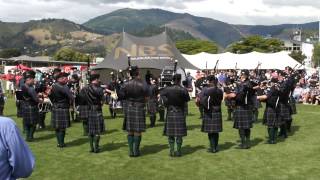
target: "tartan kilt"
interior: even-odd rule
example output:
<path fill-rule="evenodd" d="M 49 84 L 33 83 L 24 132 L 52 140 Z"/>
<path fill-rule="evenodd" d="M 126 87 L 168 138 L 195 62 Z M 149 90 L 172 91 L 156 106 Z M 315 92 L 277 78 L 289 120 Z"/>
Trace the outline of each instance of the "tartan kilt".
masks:
<path fill-rule="evenodd" d="M 263 124 L 269 127 L 280 127 L 283 123 L 279 117 L 278 114 L 275 109 L 274 109 L 270 107 L 266 107 L 266 108 L 264 112 L 263 119 Z"/>
<path fill-rule="evenodd" d="M 105 131 L 105 125 L 102 110 L 98 110 L 98 108 L 102 109 L 98 106 L 91 106 L 88 110 L 88 134 L 93 135 L 101 134 L 101 133 Z"/>
<path fill-rule="evenodd" d="M 24 124 L 25 125 L 36 125 L 38 123 L 39 119 L 39 110 L 37 106 L 36 105 L 32 105 L 32 107 L 30 104 L 23 102 L 22 101 L 21 106 L 22 116 Z"/>
<path fill-rule="evenodd" d="M 240 129 L 249 129 L 253 127 L 252 123 L 252 108 L 248 106 L 245 107 L 241 106 L 237 106 L 234 111 L 233 113 L 234 120 L 234 124 L 233 128 Z"/>
<path fill-rule="evenodd" d="M 89 108 L 88 110 L 89 106 L 87 105 L 79 105 L 78 110 L 79 110 L 79 114 L 78 116 L 81 120 L 86 121 L 87 121 L 89 112 Z"/>
<path fill-rule="evenodd" d="M 167 110 L 166 119 L 164 129 L 164 135 L 169 136 L 176 136 L 174 137 L 181 136 L 187 136 L 187 132 L 186 121 L 184 110 L 178 107 L 168 107 Z"/>
<path fill-rule="evenodd" d="M 222 116 L 221 109 L 219 106 L 219 109 L 215 110 L 206 111 L 206 110 L 204 111 L 202 125 L 201 131 L 207 133 L 217 133 L 222 132 Z"/>
<path fill-rule="evenodd" d="M 70 122 L 70 115 L 69 108 L 60 108 L 54 107 L 52 108 L 51 117 L 51 124 L 53 128 L 58 129 L 65 129 L 69 127 L 70 127 L 71 123 Z"/>
<path fill-rule="evenodd" d="M 223 100 L 225 101 L 225 106 L 226 106 L 230 109 L 234 109 L 235 105 L 236 105 L 236 101 L 233 99 L 227 99 Z"/>
<path fill-rule="evenodd" d="M 292 119 L 290 111 L 290 106 L 288 104 L 284 104 L 280 103 L 278 104 L 279 106 L 279 117 L 283 123 L 284 122 L 291 121 Z"/>
<path fill-rule="evenodd" d="M 146 116 L 145 103 L 138 102 L 126 101 L 125 106 L 125 112 L 126 126 L 126 130 L 129 132 L 144 132 L 146 128 Z"/>
<path fill-rule="evenodd" d="M 17 113 L 17 117 L 18 117 L 22 118 L 23 116 L 22 107 L 21 102 L 23 101 L 18 100 L 16 101 Z"/>
<path fill-rule="evenodd" d="M 149 114 L 153 114 L 158 112 L 158 104 L 157 99 L 149 99 L 147 103 L 147 109 Z"/>
<path fill-rule="evenodd" d="M 297 114 L 296 106 L 296 102 L 294 98 L 292 96 L 289 98 L 290 112 L 292 114 Z"/>

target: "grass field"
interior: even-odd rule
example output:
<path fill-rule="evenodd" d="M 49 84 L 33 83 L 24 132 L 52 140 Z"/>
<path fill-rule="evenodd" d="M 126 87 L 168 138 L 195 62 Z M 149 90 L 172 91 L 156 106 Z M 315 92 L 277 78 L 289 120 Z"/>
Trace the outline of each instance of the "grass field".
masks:
<path fill-rule="evenodd" d="M 108 107 L 104 107 L 104 112 L 107 130 L 101 139 L 102 152 L 98 154 L 90 154 L 87 137 L 82 136 L 82 123 L 73 123 L 72 127 L 68 129 L 66 137 L 67 147 L 63 149 L 57 148 L 54 131 L 49 130 L 37 131 L 35 135 L 36 141 L 29 144 L 36 158 L 36 167 L 30 179 L 44 180 L 49 179 L 84 179 L 89 180 L 94 179 L 137 180 L 162 179 L 166 180 L 177 179 L 181 180 L 192 179 L 296 179 L 320 179 L 320 106 L 310 106 L 298 105 L 298 114 L 294 116 L 293 131 L 285 141 L 281 141 L 274 145 L 266 144 L 267 135 L 266 128 L 259 122 L 255 124 L 252 130 L 252 147 L 248 150 L 237 149 L 239 141 L 237 130 L 233 129 L 231 121 L 226 121 L 226 112 L 224 108 L 224 130 L 220 135 L 220 153 L 212 154 L 205 152 L 208 145 L 207 135 L 200 132 L 201 123 L 198 112 L 193 102 L 189 102 L 190 115 L 187 119 L 188 136 L 184 138 L 183 156 L 179 158 L 172 158 L 168 156 L 167 138 L 162 135 L 163 124 L 158 122 L 157 128 L 149 129 L 143 135 L 141 147 L 142 156 L 138 158 L 129 158 L 126 137 L 126 133 L 121 130 L 123 118 L 109 119 Z M 16 111 L 13 99 L 8 99 L 4 113 L 15 120 L 21 128 L 21 119 L 16 119 Z M 50 124 L 50 117 L 48 113 L 46 123 Z M 261 120 L 262 112 L 262 108 L 259 115 Z"/>

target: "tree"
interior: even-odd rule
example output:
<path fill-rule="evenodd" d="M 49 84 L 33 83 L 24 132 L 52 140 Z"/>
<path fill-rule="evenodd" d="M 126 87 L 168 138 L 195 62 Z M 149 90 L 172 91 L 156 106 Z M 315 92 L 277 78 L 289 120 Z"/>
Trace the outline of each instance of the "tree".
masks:
<path fill-rule="evenodd" d="M 10 49 L 4 49 L 0 51 L 0 58 L 8 58 L 21 56 L 21 52 L 17 49 L 14 48 Z"/>
<path fill-rule="evenodd" d="M 290 56 L 294 59 L 300 63 L 302 63 L 304 59 L 308 58 L 303 54 L 302 55 L 302 51 L 293 51 L 288 55 Z"/>
<path fill-rule="evenodd" d="M 185 40 L 181 41 L 178 41 L 176 44 L 177 49 L 179 49 L 181 53 L 187 54 L 191 54 L 190 55 L 199 53 L 204 52 L 210 53 L 214 54 L 218 52 L 218 45 L 213 42 L 209 41 L 199 40 Z"/>
<path fill-rule="evenodd" d="M 57 51 L 54 56 L 54 59 L 60 61 L 72 61 L 85 62 L 89 60 L 91 58 L 88 55 L 84 54 L 67 47 L 64 47 Z"/>
<path fill-rule="evenodd" d="M 312 60 L 312 64 L 313 62 L 314 67 L 318 67 L 320 64 L 320 43 L 318 43 L 314 45 Z"/>
<path fill-rule="evenodd" d="M 271 52 L 278 52 L 282 50 L 283 50 L 283 43 L 281 40 L 273 38 L 267 39 L 257 35 L 253 35 L 255 36 L 250 36 L 242 39 L 241 41 L 234 43 L 229 47 L 229 51 L 234 52 L 232 53 L 237 53 L 241 54 L 245 53 L 249 53 L 253 51 L 262 52 L 262 53 Z"/>

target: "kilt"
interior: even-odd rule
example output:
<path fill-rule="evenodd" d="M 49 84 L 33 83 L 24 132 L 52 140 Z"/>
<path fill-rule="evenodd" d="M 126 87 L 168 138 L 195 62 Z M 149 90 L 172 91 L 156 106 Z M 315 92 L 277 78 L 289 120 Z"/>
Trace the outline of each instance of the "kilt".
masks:
<path fill-rule="evenodd" d="M 278 104 L 279 112 L 279 118 L 280 118 L 282 122 L 291 121 L 292 119 L 290 111 L 290 106 L 288 104 L 284 104 L 280 103 Z"/>
<path fill-rule="evenodd" d="M 17 113 L 17 117 L 23 118 L 21 117 L 23 117 L 22 108 L 21 102 L 23 101 L 18 100 L 16 101 Z"/>
<path fill-rule="evenodd" d="M 79 111 L 79 116 L 78 116 L 81 120 L 86 121 L 87 121 L 89 112 L 88 113 L 89 109 L 88 110 L 89 106 L 87 105 L 79 105 L 78 109 Z"/>
<path fill-rule="evenodd" d="M 226 99 L 224 100 L 225 102 L 225 106 L 229 107 L 227 108 L 229 109 L 233 109 L 235 106 L 236 105 L 236 101 L 232 99 Z"/>
<path fill-rule="evenodd" d="M 146 128 L 146 116 L 145 103 L 138 102 L 126 101 L 124 110 L 125 112 L 126 126 L 126 130 L 129 132 L 144 132 Z"/>
<path fill-rule="evenodd" d="M 248 106 L 244 107 L 242 106 L 238 106 L 235 108 L 234 115 L 234 124 L 233 128 L 240 129 L 248 129 L 252 128 L 252 108 Z"/>
<path fill-rule="evenodd" d="M 296 106 L 296 102 L 294 98 L 291 96 L 290 95 L 289 101 L 290 109 L 290 113 L 293 114 L 297 114 Z"/>
<path fill-rule="evenodd" d="M 212 109 L 214 110 L 206 111 L 205 109 L 203 116 L 202 126 L 201 131 L 207 133 L 215 133 L 222 132 L 222 118 L 221 107 L 216 107 Z"/>
<path fill-rule="evenodd" d="M 179 107 L 175 107 L 169 106 L 167 109 L 166 119 L 164 129 L 164 135 L 169 136 L 176 136 L 174 137 L 181 136 L 187 136 L 187 131 L 185 114 L 184 109 Z"/>
<path fill-rule="evenodd" d="M 280 127 L 283 123 L 279 117 L 279 116 L 277 112 L 274 108 L 268 107 L 267 106 L 264 112 L 263 119 L 263 124 L 269 127 Z"/>
<path fill-rule="evenodd" d="M 53 128 L 58 129 L 65 129 L 69 127 L 70 127 L 70 115 L 69 108 L 60 108 L 54 107 L 52 108 L 51 117 L 51 124 Z"/>
<path fill-rule="evenodd" d="M 38 123 L 39 119 L 39 110 L 37 106 L 35 105 L 30 105 L 30 104 L 25 102 L 21 102 L 21 108 L 22 114 L 24 125 L 36 125 Z"/>
<path fill-rule="evenodd" d="M 105 131 L 105 125 L 103 117 L 103 114 L 100 106 L 90 106 L 88 109 L 88 134 L 93 135 L 95 135 L 100 134 Z"/>
<path fill-rule="evenodd" d="M 149 99 L 147 103 L 147 109 L 149 114 L 153 114 L 158 112 L 158 104 L 157 99 Z"/>

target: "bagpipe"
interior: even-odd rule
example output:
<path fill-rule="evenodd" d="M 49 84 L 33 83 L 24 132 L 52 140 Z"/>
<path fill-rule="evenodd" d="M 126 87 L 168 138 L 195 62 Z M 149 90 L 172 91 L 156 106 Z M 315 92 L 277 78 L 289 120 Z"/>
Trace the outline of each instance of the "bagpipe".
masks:
<path fill-rule="evenodd" d="M 161 89 L 167 86 L 171 86 L 173 82 L 173 77 L 176 73 L 177 69 L 178 60 L 175 60 L 174 63 L 173 69 L 172 66 L 166 66 L 162 71 L 160 75 L 160 81 L 159 85 L 160 89 Z"/>

